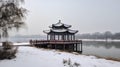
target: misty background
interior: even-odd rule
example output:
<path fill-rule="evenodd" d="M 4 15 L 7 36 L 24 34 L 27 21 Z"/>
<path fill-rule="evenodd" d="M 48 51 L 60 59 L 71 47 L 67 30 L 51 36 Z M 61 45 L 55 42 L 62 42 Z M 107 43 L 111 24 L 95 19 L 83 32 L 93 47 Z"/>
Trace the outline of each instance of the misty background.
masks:
<path fill-rule="evenodd" d="M 105 31 L 109 31 L 115 34 L 116 33 L 118 33 L 120 28 L 120 0 L 25 0 L 25 4 L 23 5 L 27 10 L 28 8 L 28 13 L 26 17 L 26 27 L 20 30 L 20 32 L 16 32 L 12 31 L 11 34 L 14 35 L 45 35 L 42 31 L 48 29 L 48 26 L 52 24 L 57 23 L 59 19 L 63 22 L 62 23 L 68 24 L 72 25 L 72 29 L 78 30 L 80 31 L 76 34 L 84 34 L 89 33 L 91 34 L 97 32 L 104 33 Z"/>

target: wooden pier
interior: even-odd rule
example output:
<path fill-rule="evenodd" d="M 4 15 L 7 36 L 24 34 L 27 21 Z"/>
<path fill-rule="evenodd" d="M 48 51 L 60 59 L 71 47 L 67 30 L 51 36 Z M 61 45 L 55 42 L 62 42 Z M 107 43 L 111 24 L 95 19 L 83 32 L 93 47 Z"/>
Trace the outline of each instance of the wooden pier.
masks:
<path fill-rule="evenodd" d="M 66 51 L 71 51 L 80 52 L 81 54 L 82 50 L 82 40 L 30 40 L 30 44 L 37 47 L 45 48 L 58 49 Z"/>

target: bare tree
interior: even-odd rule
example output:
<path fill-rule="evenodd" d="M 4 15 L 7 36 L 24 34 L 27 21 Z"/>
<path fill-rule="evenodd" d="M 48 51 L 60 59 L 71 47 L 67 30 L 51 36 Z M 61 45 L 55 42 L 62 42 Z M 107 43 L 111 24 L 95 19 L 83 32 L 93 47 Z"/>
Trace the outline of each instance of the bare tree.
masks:
<path fill-rule="evenodd" d="M 23 20 L 24 20 L 25 16 L 25 15 L 27 11 L 24 7 L 23 9 L 22 6 L 19 6 L 25 1 L 23 0 L 0 0 L 0 38 L 3 37 L 8 37 L 9 36 L 8 32 L 9 30 L 16 29 L 18 32 L 19 28 L 22 28 L 20 27 L 24 26 L 24 24 L 25 24 Z"/>
<path fill-rule="evenodd" d="M 24 7 L 23 9 L 21 5 L 24 1 L 25 0 L 0 0 L 0 38 L 3 37 L 7 38 L 9 35 L 9 33 L 7 33 L 13 29 L 16 29 L 18 32 L 19 28 L 20 28 L 25 25 L 24 21 L 23 21 L 25 17 L 25 15 L 27 11 Z M 9 42 L 5 41 L 7 42 L 3 42 L 3 48 L 1 48 L 0 53 L 0 59 L 10 59 L 14 58 L 17 51 L 17 47 L 14 49 L 11 42 Z"/>

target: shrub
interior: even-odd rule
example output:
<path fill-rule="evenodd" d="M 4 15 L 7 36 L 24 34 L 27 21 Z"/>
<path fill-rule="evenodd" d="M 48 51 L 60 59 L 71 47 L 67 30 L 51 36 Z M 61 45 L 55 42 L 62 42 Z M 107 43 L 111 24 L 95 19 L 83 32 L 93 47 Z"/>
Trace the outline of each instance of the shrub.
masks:
<path fill-rule="evenodd" d="M 73 65 L 72 62 L 70 58 L 68 60 L 64 59 L 63 58 L 63 63 L 65 67 L 67 65 L 69 67 L 79 67 L 80 65 L 80 64 L 76 62 L 75 61 Z"/>
<path fill-rule="evenodd" d="M 11 59 L 17 57 L 15 55 L 17 52 L 18 47 L 14 47 L 12 43 L 10 42 L 4 42 L 2 47 L 0 49 L 0 58 L 1 60 L 6 59 Z"/>
<path fill-rule="evenodd" d="M 67 60 L 63 59 L 63 64 L 66 64 L 67 62 Z"/>
<path fill-rule="evenodd" d="M 74 66 L 76 66 L 76 67 L 80 66 L 80 64 L 76 62 L 75 61 Z"/>
<path fill-rule="evenodd" d="M 2 42 L 2 45 L 5 50 L 10 49 L 12 49 L 14 47 L 12 42 L 5 41 L 7 42 Z"/>

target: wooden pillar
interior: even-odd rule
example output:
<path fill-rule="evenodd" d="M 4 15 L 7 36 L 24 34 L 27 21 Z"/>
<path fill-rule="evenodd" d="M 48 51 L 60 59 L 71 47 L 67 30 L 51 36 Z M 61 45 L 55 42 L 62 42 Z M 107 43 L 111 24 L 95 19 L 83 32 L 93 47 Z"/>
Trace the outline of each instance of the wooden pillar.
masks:
<path fill-rule="evenodd" d="M 66 35 L 64 35 L 64 40 L 66 40 L 66 37 L 65 39 Z"/>
<path fill-rule="evenodd" d="M 75 40 L 73 38 L 75 37 L 72 35 L 72 40 Z"/>
<path fill-rule="evenodd" d="M 80 47 L 81 49 L 81 44 L 78 44 L 78 48 L 77 46 L 79 52 L 80 50 L 81 52 Z"/>
<path fill-rule="evenodd" d="M 50 40 L 50 35 L 48 33 L 48 40 Z"/>
<path fill-rule="evenodd" d="M 75 44 L 73 44 L 73 51 L 75 51 Z"/>
<path fill-rule="evenodd" d="M 72 51 L 74 51 L 74 44 L 72 44 Z"/>
<path fill-rule="evenodd" d="M 74 51 L 76 51 L 76 44 L 74 44 Z"/>
<path fill-rule="evenodd" d="M 64 35 L 63 33 L 62 38 L 64 41 Z"/>
<path fill-rule="evenodd" d="M 61 40 L 63 40 L 63 33 L 61 36 Z"/>
<path fill-rule="evenodd" d="M 53 35 L 51 33 L 51 40 L 53 40 Z"/>
<path fill-rule="evenodd" d="M 62 40 L 64 40 L 64 34 L 62 34 Z"/>
<path fill-rule="evenodd" d="M 59 34 L 58 36 L 58 41 L 59 39 Z"/>
<path fill-rule="evenodd" d="M 72 34 L 71 36 L 71 41 L 72 39 Z"/>
<path fill-rule="evenodd" d="M 54 35 L 54 39 L 52 40 L 55 40 L 55 33 Z"/>
<path fill-rule="evenodd" d="M 66 36 L 67 36 L 65 33 L 65 40 L 67 40 Z"/>
<path fill-rule="evenodd" d="M 49 36 L 50 38 L 51 41 L 51 35 Z"/>
<path fill-rule="evenodd" d="M 51 34 L 51 40 L 53 40 L 53 34 Z"/>
<path fill-rule="evenodd" d="M 47 41 L 48 39 L 48 33 L 47 35 Z"/>
<path fill-rule="evenodd" d="M 77 43 L 76 46 L 76 52 L 78 50 L 77 47 Z"/>
<path fill-rule="evenodd" d="M 67 35 L 67 40 L 69 40 L 69 35 Z"/>
<path fill-rule="evenodd" d="M 73 40 L 75 40 L 75 35 L 73 35 Z"/>
<path fill-rule="evenodd" d="M 81 42 L 81 53 L 82 51 L 82 40 Z"/>
<path fill-rule="evenodd" d="M 65 44 L 63 44 L 63 48 L 65 51 Z"/>
<path fill-rule="evenodd" d="M 56 48 L 56 43 L 55 45 L 55 50 Z"/>

